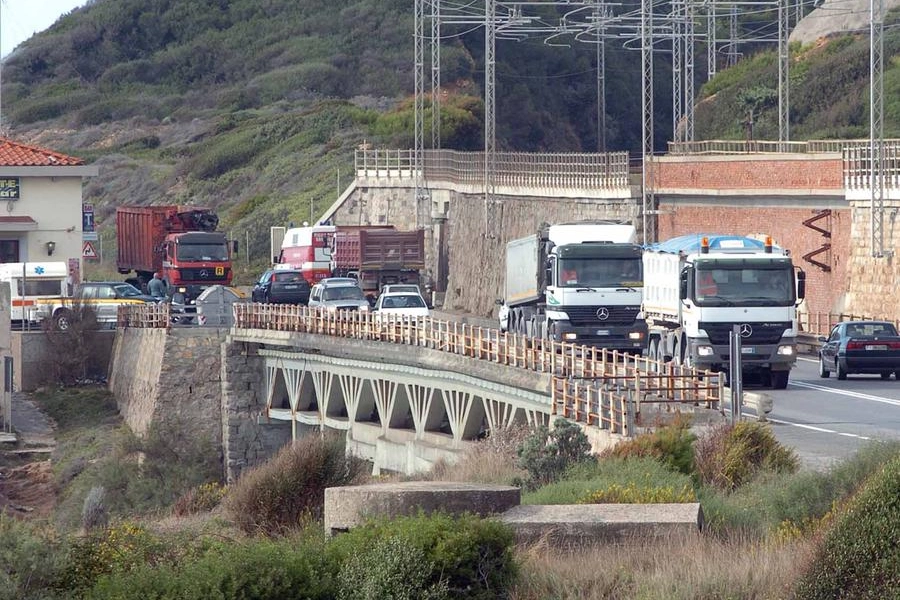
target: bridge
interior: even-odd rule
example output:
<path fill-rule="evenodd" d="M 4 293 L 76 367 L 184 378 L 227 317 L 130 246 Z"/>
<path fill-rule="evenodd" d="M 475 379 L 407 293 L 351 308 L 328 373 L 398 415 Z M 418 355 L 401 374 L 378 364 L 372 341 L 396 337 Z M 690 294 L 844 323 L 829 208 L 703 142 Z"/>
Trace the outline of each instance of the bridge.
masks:
<path fill-rule="evenodd" d="M 234 480 L 244 467 L 259 463 L 283 445 L 307 433 L 327 429 L 345 432 L 349 450 L 373 462 L 375 468 L 410 473 L 426 470 L 439 459 L 452 461 L 470 442 L 493 430 L 518 424 L 547 425 L 558 415 L 580 423 L 596 450 L 659 422 L 659 411 L 717 409 L 724 394 L 724 380 L 718 374 L 601 349 L 531 339 L 486 328 L 428 318 L 381 318 L 367 313 L 318 311 L 304 307 L 235 303 L 233 328 L 216 333 L 208 328 L 169 328 L 167 306 L 122 307 L 109 380 L 125 420 L 138 434 L 148 429 L 149 423 L 179 417 L 190 420 L 198 435 L 208 435 L 222 445 L 228 480 Z M 219 368 L 197 369 L 218 356 Z M 210 372 L 220 373 L 219 382 L 208 382 Z"/>

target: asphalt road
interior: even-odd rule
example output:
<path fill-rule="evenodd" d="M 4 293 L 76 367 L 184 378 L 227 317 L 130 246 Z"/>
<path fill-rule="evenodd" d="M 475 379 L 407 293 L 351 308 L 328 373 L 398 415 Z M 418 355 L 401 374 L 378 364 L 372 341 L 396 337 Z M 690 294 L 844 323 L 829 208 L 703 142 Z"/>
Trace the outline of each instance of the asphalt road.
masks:
<path fill-rule="evenodd" d="M 878 375 L 849 375 L 847 380 L 838 382 L 833 373 L 829 379 L 819 378 L 817 361 L 812 357 L 801 357 L 791 374 L 788 389 L 779 391 L 765 390 L 751 384 L 745 384 L 745 390 L 766 392 L 774 399 L 773 409 L 768 418 L 779 441 L 797 452 L 805 466 L 822 469 L 849 457 L 865 444 L 877 440 L 900 440 L 900 381 L 892 379 L 883 382 Z"/>

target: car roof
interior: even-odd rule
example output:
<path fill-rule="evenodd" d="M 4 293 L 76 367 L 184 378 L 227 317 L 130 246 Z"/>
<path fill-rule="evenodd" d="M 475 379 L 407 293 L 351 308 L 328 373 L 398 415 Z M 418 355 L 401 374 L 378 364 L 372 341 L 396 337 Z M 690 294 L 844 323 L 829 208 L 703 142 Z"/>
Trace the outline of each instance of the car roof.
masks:
<path fill-rule="evenodd" d="M 419 293 L 411 291 L 390 291 L 386 292 L 382 292 L 381 296 L 389 297 L 394 296 L 422 296 Z"/>
<path fill-rule="evenodd" d="M 319 284 L 324 285 L 354 285 L 354 286 L 358 285 L 357 280 L 350 278 L 326 278 L 319 281 Z"/>

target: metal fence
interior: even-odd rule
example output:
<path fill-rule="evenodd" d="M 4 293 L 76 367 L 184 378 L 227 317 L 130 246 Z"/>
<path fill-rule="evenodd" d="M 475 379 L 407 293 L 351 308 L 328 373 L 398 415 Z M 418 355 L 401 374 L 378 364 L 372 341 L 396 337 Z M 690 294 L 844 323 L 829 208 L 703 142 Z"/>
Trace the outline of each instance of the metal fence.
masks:
<path fill-rule="evenodd" d="M 362 340 L 378 341 L 427 348 L 502 365 L 550 375 L 553 382 L 550 413 L 626 435 L 631 435 L 636 420 L 640 424 L 641 403 L 700 404 L 715 409 L 724 395 L 724 379 L 717 373 L 655 361 L 646 357 L 569 343 L 540 340 L 461 323 L 430 318 L 407 318 L 350 311 L 322 311 L 299 306 L 255 304 L 234 304 L 235 328 L 307 333 Z"/>
<path fill-rule="evenodd" d="M 844 321 L 859 320 L 866 320 L 885 321 L 893 323 L 900 330 L 900 322 L 890 319 L 846 313 L 806 313 L 799 315 L 800 331 L 816 337 L 821 336 L 828 336 L 835 325 Z"/>
<path fill-rule="evenodd" d="M 602 153 L 542 153 L 498 152 L 496 158 L 494 184 L 502 187 L 548 189 L 628 189 L 628 152 Z M 426 182 L 444 182 L 456 185 L 484 186 L 485 159 L 483 152 L 465 152 L 450 150 L 425 150 L 423 157 L 423 174 Z M 355 169 L 357 178 L 414 179 L 416 174 L 415 155 L 414 150 L 357 150 L 355 154 Z"/>

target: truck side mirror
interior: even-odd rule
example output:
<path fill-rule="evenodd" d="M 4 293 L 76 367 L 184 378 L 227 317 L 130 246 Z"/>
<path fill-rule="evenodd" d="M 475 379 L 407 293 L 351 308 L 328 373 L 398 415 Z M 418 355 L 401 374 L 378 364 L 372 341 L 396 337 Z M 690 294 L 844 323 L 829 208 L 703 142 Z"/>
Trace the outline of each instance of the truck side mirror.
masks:
<path fill-rule="evenodd" d="M 688 291 L 689 273 L 689 269 L 685 268 L 680 272 L 679 285 L 679 296 L 680 300 L 684 300 L 688 299 Z"/>
<path fill-rule="evenodd" d="M 797 299 L 800 300 L 805 298 L 806 286 L 806 275 L 803 270 L 799 270 L 797 274 Z"/>

